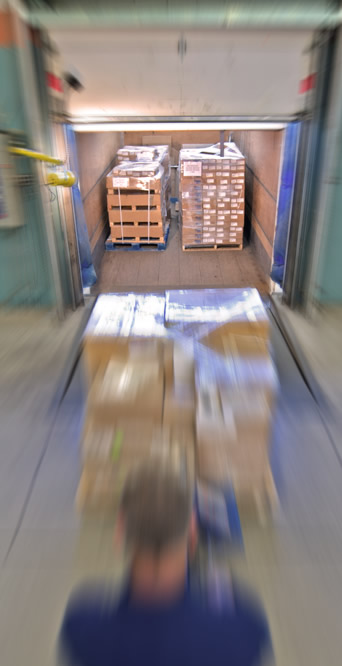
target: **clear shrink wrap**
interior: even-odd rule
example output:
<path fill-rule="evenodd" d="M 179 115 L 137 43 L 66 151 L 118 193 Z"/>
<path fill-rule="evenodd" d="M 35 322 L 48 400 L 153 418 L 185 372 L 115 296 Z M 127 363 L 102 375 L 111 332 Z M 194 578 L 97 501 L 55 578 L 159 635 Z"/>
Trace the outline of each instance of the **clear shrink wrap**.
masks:
<path fill-rule="evenodd" d="M 205 148 L 188 148 L 180 150 L 180 188 L 182 231 L 182 243 L 184 249 L 188 245 L 213 245 L 218 246 L 224 244 L 242 246 L 244 222 L 245 172 L 245 159 L 236 146 L 231 144 L 225 144 L 224 157 L 220 157 L 220 149 L 218 145 Z"/>

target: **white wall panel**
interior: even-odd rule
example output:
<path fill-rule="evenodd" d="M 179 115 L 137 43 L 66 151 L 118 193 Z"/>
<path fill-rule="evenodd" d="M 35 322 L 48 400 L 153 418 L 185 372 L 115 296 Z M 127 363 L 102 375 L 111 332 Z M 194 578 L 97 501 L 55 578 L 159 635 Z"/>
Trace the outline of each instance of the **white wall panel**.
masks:
<path fill-rule="evenodd" d="M 74 116 L 190 116 L 242 115 L 275 116 L 290 115 L 301 109 L 301 100 L 298 94 L 299 82 L 306 73 L 308 58 L 305 52 L 311 40 L 310 31 L 271 31 L 229 32 L 225 31 L 189 32 L 183 35 L 187 49 L 182 57 L 178 52 L 179 31 L 142 32 L 116 32 L 111 30 L 51 31 L 51 36 L 58 45 L 66 68 L 75 67 L 80 73 L 85 89 L 80 93 L 71 93 L 70 110 Z"/>

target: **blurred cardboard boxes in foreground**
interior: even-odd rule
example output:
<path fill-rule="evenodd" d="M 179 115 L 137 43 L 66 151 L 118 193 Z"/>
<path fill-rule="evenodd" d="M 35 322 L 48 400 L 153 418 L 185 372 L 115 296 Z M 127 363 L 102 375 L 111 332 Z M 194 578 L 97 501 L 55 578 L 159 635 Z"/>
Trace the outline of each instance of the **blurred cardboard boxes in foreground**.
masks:
<path fill-rule="evenodd" d="M 149 456 L 160 455 L 185 469 L 192 482 L 196 478 L 222 487 L 233 484 L 237 492 L 265 497 L 270 486 L 269 449 L 272 408 L 277 387 L 277 378 L 269 351 L 269 327 L 268 318 L 257 291 L 253 289 L 168 291 L 162 294 L 115 294 L 98 297 L 84 339 L 84 354 L 89 383 L 87 414 L 82 446 L 83 471 L 78 497 L 82 507 L 106 505 L 115 507 L 127 474 L 135 464 Z"/>

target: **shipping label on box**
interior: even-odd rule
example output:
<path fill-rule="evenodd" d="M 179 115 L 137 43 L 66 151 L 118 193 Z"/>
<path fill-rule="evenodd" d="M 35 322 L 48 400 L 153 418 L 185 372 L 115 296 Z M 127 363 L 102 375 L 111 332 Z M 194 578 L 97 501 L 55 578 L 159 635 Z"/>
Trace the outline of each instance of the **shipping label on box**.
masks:
<path fill-rule="evenodd" d="M 129 177 L 113 177 L 112 181 L 113 187 L 114 188 L 128 188 L 129 186 Z"/>
<path fill-rule="evenodd" d="M 183 173 L 185 177 L 200 177 L 202 174 L 202 165 L 201 161 L 184 161 L 183 164 Z"/>

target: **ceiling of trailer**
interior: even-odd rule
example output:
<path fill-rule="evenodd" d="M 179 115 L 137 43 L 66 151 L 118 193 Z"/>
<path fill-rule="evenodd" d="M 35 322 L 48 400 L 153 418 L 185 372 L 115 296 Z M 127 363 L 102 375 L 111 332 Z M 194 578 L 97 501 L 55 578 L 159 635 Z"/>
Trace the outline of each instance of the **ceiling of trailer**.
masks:
<path fill-rule="evenodd" d="M 153 27 L 184 28 L 248 28 L 287 28 L 296 29 L 332 25 L 340 18 L 339 0 L 264 0 L 202 0 L 96 0 L 27 0 L 23 0 L 33 16 L 48 27 L 55 26 L 65 27 L 110 26 L 118 28 L 129 27 L 149 28 Z"/>
<path fill-rule="evenodd" d="M 308 74 L 309 60 L 307 50 L 312 38 L 312 31 L 233 31 L 190 31 L 183 33 L 172 31 L 59 30 L 48 31 L 60 50 L 63 70 L 77 71 L 84 88 L 81 92 L 71 92 L 69 99 L 69 110 L 74 117 L 147 116 L 252 116 L 277 118 L 291 115 L 301 110 L 301 100 L 298 93 L 300 80 Z"/>
<path fill-rule="evenodd" d="M 198 116 L 202 117 L 227 116 L 288 117 L 301 110 L 304 103 L 298 93 L 299 83 L 309 72 L 309 47 L 314 29 L 336 25 L 341 19 L 340 3 L 325 0 L 190 0 L 74 0 L 25 0 L 32 22 L 45 27 L 59 48 L 65 70 L 77 70 L 85 89 L 80 93 L 71 92 L 69 108 L 73 116 L 94 117 Z"/>

